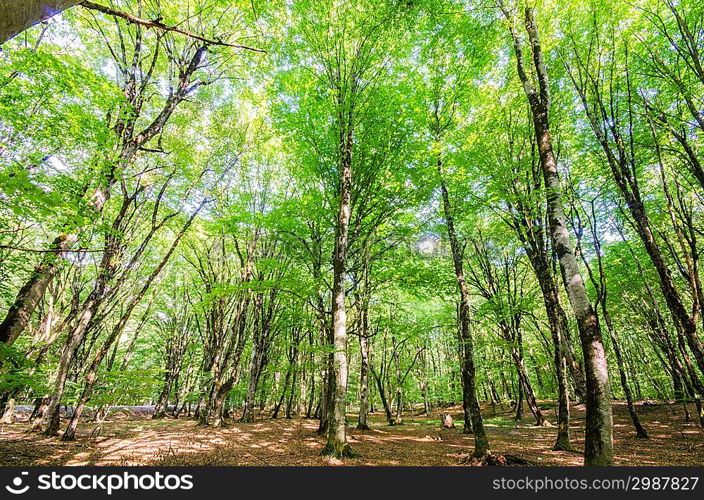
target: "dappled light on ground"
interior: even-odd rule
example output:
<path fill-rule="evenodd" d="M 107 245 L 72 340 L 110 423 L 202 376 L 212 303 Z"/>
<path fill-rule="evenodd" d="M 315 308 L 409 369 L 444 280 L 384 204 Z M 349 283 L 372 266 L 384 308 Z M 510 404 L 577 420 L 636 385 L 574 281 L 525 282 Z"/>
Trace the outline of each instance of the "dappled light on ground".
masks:
<path fill-rule="evenodd" d="M 229 422 L 221 429 L 199 427 L 194 420 L 152 420 L 143 416 L 106 422 L 99 437 L 90 437 L 95 425 L 87 421 L 81 426 L 77 441 L 67 443 L 31 432 L 26 422 L 2 426 L 0 433 L 0 464 L 5 466 L 52 465 L 231 465 L 407 465 L 444 466 L 459 465 L 473 448 L 473 436 L 461 433 L 461 428 L 440 430 L 440 409 L 430 415 L 406 416 L 404 425 L 388 426 L 380 413 L 370 415 L 371 430 L 361 431 L 349 427 L 349 443 L 360 458 L 341 461 L 319 456 L 325 439 L 316 434 L 317 421 L 308 419 L 265 419 L 262 415 L 256 423 Z M 651 437 L 647 440 L 636 439 L 625 405 L 614 404 L 616 465 L 704 465 L 704 430 L 692 423 L 684 423 L 681 405 L 638 405 L 639 413 Z M 483 410 L 492 449 L 495 453 L 512 455 L 526 459 L 537 465 L 582 465 L 582 454 L 552 451 L 555 429 L 534 426 L 530 417 L 516 423 L 509 408 L 485 406 Z M 579 450 L 583 445 L 584 407 L 574 406 L 572 414 L 573 443 Z M 457 422 L 462 422 L 461 407 L 441 409 L 451 413 Z M 349 414 L 349 423 L 355 422 L 355 415 Z"/>

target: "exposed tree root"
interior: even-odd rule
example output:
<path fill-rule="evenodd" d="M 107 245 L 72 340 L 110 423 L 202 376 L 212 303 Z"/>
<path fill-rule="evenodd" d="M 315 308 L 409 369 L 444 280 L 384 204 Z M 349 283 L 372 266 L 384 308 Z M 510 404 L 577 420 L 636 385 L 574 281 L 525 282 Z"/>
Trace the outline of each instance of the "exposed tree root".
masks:
<path fill-rule="evenodd" d="M 356 458 L 360 456 L 360 455 L 354 452 L 348 443 L 328 443 L 323 449 L 319 455 L 331 458 L 343 459 Z"/>
<path fill-rule="evenodd" d="M 538 464 L 511 454 L 498 455 L 492 454 L 489 450 L 483 457 L 479 458 L 469 455 L 462 459 L 461 464 L 472 466 L 534 466 Z"/>
<path fill-rule="evenodd" d="M 558 440 L 552 448 L 553 451 L 562 451 L 581 454 L 582 452 L 579 451 L 574 448 L 571 444 L 559 441 Z"/>

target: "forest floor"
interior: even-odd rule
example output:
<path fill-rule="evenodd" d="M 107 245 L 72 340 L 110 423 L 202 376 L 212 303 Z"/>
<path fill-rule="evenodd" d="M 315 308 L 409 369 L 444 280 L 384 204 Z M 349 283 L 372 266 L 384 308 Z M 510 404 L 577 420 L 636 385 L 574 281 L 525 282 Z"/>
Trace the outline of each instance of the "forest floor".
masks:
<path fill-rule="evenodd" d="M 307 465 L 314 466 L 343 464 L 336 460 L 318 456 L 325 440 L 316 434 L 317 421 L 310 419 L 262 419 L 250 424 L 231 422 L 223 429 L 201 428 L 191 418 L 152 420 L 145 416 L 133 415 L 120 417 L 116 415 L 112 421 L 105 422 L 98 438 L 89 436 L 95 425 L 87 421 L 79 427 L 78 440 L 67 443 L 29 431 L 29 423 L 20 421 L 0 426 L 0 466 L 62 465 L 235 465 L 258 466 Z M 360 431 L 350 427 L 348 435 L 351 446 L 361 457 L 344 461 L 345 465 L 393 466 L 398 465 L 448 466 L 461 464 L 473 449 L 473 436 L 461 433 L 462 417 L 461 406 L 434 410 L 430 415 L 406 415 L 403 425 L 387 426 L 382 413 L 372 414 L 369 419 L 370 431 Z M 642 422 L 651 436 L 648 440 L 636 439 L 625 404 L 617 402 L 614 406 L 615 461 L 617 465 L 704 465 L 704 430 L 693 423 L 684 423 L 682 405 L 654 404 L 639 404 L 637 408 Z M 555 433 L 555 427 L 541 428 L 533 426 L 529 417 L 517 424 L 510 409 L 483 407 L 486 428 L 494 453 L 515 455 L 537 465 L 582 465 L 582 454 L 551 451 Z M 584 406 L 576 405 L 572 410 L 573 444 L 579 448 L 583 446 Z M 452 413 L 458 428 L 444 431 L 440 428 L 440 413 Z M 545 410 L 549 418 L 554 419 L 554 410 Z M 356 416 L 349 414 L 349 423 L 356 422 Z"/>

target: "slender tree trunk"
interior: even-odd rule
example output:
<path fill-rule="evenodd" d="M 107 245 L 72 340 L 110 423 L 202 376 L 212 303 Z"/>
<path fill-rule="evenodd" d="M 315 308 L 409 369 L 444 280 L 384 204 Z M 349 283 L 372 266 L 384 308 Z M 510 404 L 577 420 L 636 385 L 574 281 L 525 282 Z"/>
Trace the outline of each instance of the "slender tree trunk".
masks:
<path fill-rule="evenodd" d="M 396 425 L 403 425 L 403 396 L 402 377 L 400 363 L 400 355 L 398 351 L 399 346 L 395 339 L 395 337 L 392 333 L 393 358 L 395 370 L 396 382 L 395 401 L 396 399 L 396 414 L 395 421 Z"/>
<path fill-rule="evenodd" d="M 294 357 L 294 363 L 292 379 L 292 383 L 290 384 L 289 395 L 286 401 L 285 416 L 286 419 L 291 419 L 293 410 L 297 406 L 296 401 L 296 388 L 298 375 L 298 371 L 296 368 L 296 360 Z"/>
<path fill-rule="evenodd" d="M 469 391 L 464 390 L 465 383 L 464 378 L 461 374 L 460 380 L 462 385 L 463 430 L 463 434 L 473 434 L 473 430 L 470 409 L 470 398 L 471 396 Z M 464 353 L 461 327 L 457 329 L 458 345 L 458 355 L 460 362 L 462 368 L 465 353 Z M 456 319 L 459 326 L 460 323 L 459 303 L 458 303 Z M 454 393 L 454 386 L 453 391 Z"/>
<path fill-rule="evenodd" d="M 283 404 L 283 402 L 287 395 L 291 377 L 292 365 L 289 363 L 284 379 L 284 384 L 283 382 L 281 394 L 274 408 L 271 418 L 277 420 L 280 409 Z M 295 380 L 293 383 L 295 384 Z"/>
<path fill-rule="evenodd" d="M 368 333 L 366 329 L 366 325 L 364 325 L 359 332 L 360 354 L 361 361 L 360 362 L 360 405 L 358 418 L 357 429 L 364 430 L 368 430 L 367 417 L 369 409 L 369 359 L 369 344 Z M 361 323 L 364 324 L 368 321 L 364 318 Z"/>
<path fill-rule="evenodd" d="M 636 438 L 648 438 L 647 432 L 640 423 L 634 404 L 633 398 L 627 377 L 622 354 L 618 339 L 605 304 L 606 298 L 604 293 L 601 302 L 601 306 L 602 312 L 612 343 L 617 362 L 620 378 L 620 382 L 625 395 L 630 416 L 636 431 Z"/>
<path fill-rule="evenodd" d="M 511 351 L 511 355 L 516 367 L 519 383 L 519 397 L 516 401 L 520 401 L 521 392 L 529 409 L 535 418 L 537 426 L 549 426 L 549 424 L 541 412 L 536 400 L 534 391 L 529 378 L 525 365 L 525 361 L 518 348 L 512 346 Z"/>
<path fill-rule="evenodd" d="M 261 374 L 262 364 L 264 354 L 263 351 L 263 346 L 254 344 L 253 349 L 252 358 L 248 380 L 248 384 L 243 413 L 240 419 L 241 422 L 254 422 L 254 408 L 256 392 Z"/>
<path fill-rule="evenodd" d="M 524 399 L 523 391 L 523 387 L 519 379 L 517 399 L 516 397 L 514 408 L 515 413 L 514 420 L 520 422 L 523 418 L 523 397 Z"/>
<path fill-rule="evenodd" d="M 561 344 L 561 351 L 566 363 L 567 374 L 570 376 L 573 383 L 575 399 L 579 402 L 585 402 L 587 390 L 584 369 L 575 354 L 573 349 L 567 315 L 561 303 L 560 297 L 555 279 L 553 279 L 554 274 L 547 267 L 547 272 L 550 279 L 550 285 L 553 289 L 550 293 L 552 294 L 551 305 L 554 309 L 558 319 L 559 336 Z"/>
<path fill-rule="evenodd" d="M 585 448 L 585 465 L 610 465 L 613 461 L 613 450 L 611 392 L 606 359 L 598 319 L 591 304 L 573 252 L 566 224 L 565 215 L 560 194 L 560 185 L 548 130 L 537 127 L 538 138 L 540 146 L 546 185 L 549 191 L 549 209 L 551 234 L 564 276 L 565 287 L 577 320 L 583 351 L 587 390 L 586 402 L 587 406 Z"/>
<path fill-rule="evenodd" d="M 428 391 L 427 382 L 425 381 L 421 383 L 421 391 L 423 396 L 424 410 L 425 411 L 423 411 L 425 415 L 429 415 L 431 411 L 431 406 L 428 394 Z"/>
<path fill-rule="evenodd" d="M 513 15 L 501 5 L 509 23 L 517 62 L 518 72 L 530 105 L 547 196 L 547 204 L 550 234 L 561 269 L 565 288 L 572 308 L 576 318 L 583 350 L 587 392 L 586 403 L 587 408 L 585 438 L 585 465 L 611 465 L 613 461 L 613 431 L 611 393 L 607 363 L 598 319 L 590 300 L 572 248 L 561 193 L 561 187 L 549 129 L 549 111 L 550 103 L 548 77 L 532 8 L 527 6 L 525 10 L 525 27 L 530 43 L 534 69 L 539 85 L 539 91 L 535 89 L 526 71 L 520 39 L 513 23 Z"/>
<path fill-rule="evenodd" d="M 557 451 L 573 451 L 569 431 L 570 425 L 568 378 L 567 360 L 564 354 L 564 342 L 562 338 L 562 330 L 558 308 L 558 291 L 549 268 L 547 257 L 544 253 L 539 255 L 538 253 L 529 251 L 528 254 L 540 286 L 554 350 L 554 362 L 558 386 L 558 408 L 557 423 L 558 431 L 556 441 L 553 449 Z"/>
<path fill-rule="evenodd" d="M 483 421 L 477 396 L 476 379 L 473 348 L 473 341 L 470 329 L 470 315 L 469 292 L 465 279 L 462 258 L 462 254 L 454 227 L 454 220 L 447 188 L 444 179 L 442 157 L 438 153 L 437 166 L 440 179 L 444 214 L 452 252 L 456 280 L 460 295 L 459 313 L 460 325 L 460 338 L 462 357 L 462 366 L 461 370 L 463 390 L 463 400 L 468 407 L 475 440 L 474 456 L 480 458 L 491 452 L 489 442 L 483 425 Z"/>
<path fill-rule="evenodd" d="M 361 290 L 357 294 L 357 301 L 359 312 L 358 333 L 360 352 L 359 412 L 358 417 L 357 429 L 364 430 L 368 430 L 367 417 L 369 410 L 369 297 L 370 290 L 369 285 L 369 269 L 370 265 L 369 248 L 365 246 L 364 250 L 360 282 Z"/>
<path fill-rule="evenodd" d="M 618 338 L 607 307 L 607 299 L 608 293 L 605 269 L 603 263 L 601 242 L 598 233 L 596 217 L 596 210 L 592 202 L 591 213 L 589 217 L 593 243 L 597 256 L 598 276 L 598 280 L 594 278 L 594 275 L 591 270 L 589 272 L 593 283 L 597 291 L 597 298 L 602 314 L 603 318 L 608 330 L 617 362 L 621 385 L 625 395 L 630 416 L 637 433 L 635 437 L 647 439 L 648 436 L 646 431 L 641 424 L 635 409 L 633 399 L 626 372 L 626 368 L 622 354 Z M 590 269 L 589 264 L 583 256 L 586 268 Z"/>
<path fill-rule="evenodd" d="M 370 372 L 375 380 L 379 394 L 385 413 L 388 424 L 392 426 L 395 425 L 394 417 L 387 399 L 385 390 L 383 382 L 380 375 L 376 373 L 370 364 Z"/>
<path fill-rule="evenodd" d="M 165 416 L 168 405 L 169 396 L 171 392 L 172 388 L 172 373 L 169 371 L 165 373 L 164 385 L 158 397 L 152 416 L 153 419 L 159 419 Z"/>
<path fill-rule="evenodd" d="M 332 351 L 324 354 L 323 362 L 325 367 L 321 373 L 321 382 L 319 420 L 319 426 L 317 433 L 323 435 L 327 435 L 329 429 L 330 419 L 330 415 L 333 405 L 335 390 L 334 367 L 334 359 Z M 332 347 L 332 329 L 326 325 L 324 334 L 326 342 L 321 345 Z"/>
<path fill-rule="evenodd" d="M 319 426 L 316 432 L 321 435 L 327 435 L 329 427 L 329 415 L 334 393 L 333 375 L 334 367 L 334 361 L 332 352 L 324 351 L 320 381 L 321 386 L 320 395 L 320 399 Z M 329 325 L 322 292 L 319 289 L 317 299 L 319 329 L 319 341 L 321 347 L 331 348 L 333 342 L 332 331 Z M 322 279 L 318 268 L 315 268 L 314 275 L 316 278 L 316 282 L 320 283 Z M 313 385 L 311 396 L 313 396 L 315 389 Z"/>

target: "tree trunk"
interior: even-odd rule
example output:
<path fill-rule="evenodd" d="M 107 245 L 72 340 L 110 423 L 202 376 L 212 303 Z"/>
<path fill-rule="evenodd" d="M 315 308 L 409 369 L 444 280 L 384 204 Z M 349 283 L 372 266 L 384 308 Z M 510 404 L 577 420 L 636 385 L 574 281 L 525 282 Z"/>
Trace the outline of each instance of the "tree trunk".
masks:
<path fill-rule="evenodd" d="M 0 424 L 9 424 L 13 423 L 14 419 L 15 400 L 14 398 L 10 398 L 4 407 L 3 415 L 0 418 Z"/>
<path fill-rule="evenodd" d="M 360 353 L 361 360 L 360 363 L 360 402 L 357 429 L 364 430 L 368 430 L 367 417 L 369 409 L 369 374 L 369 359 L 368 355 L 369 351 L 369 343 L 368 334 L 366 327 L 366 313 L 363 313 L 365 316 L 361 323 L 361 328 L 359 333 Z"/>
<path fill-rule="evenodd" d="M 0 0 L 0 12 L 2 12 L 0 19 L 0 44 L 1 44 L 32 26 L 49 19 L 54 16 L 67 9 L 81 3 L 84 0 Z"/>
<path fill-rule="evenodd" d="M 243 412 L 239 422 L 255 422 L 254 413 L 255 397 L 257 388 L 261 374 L 263 355 L 263 350 L 261 345 L 254 344 L 253 349 L 252 358 L 248 380 L 248 383 Z"/>
<path fill-rule="evenodd" d="M 511 346 L 511 352 L 512 358 L 516 367 L 519 383 L 519 397 L 521 392 L 528 406 L 536 421 L 536 426 L 548 426 L 549 424 L 538 407 L 534 392 L 525 365 L 525 361 L 518 348 Z M 520 396 L 517 400 L 517 405 L 520 401 Z"/>
<path fill-rule="evenodd" d="M 424 410 L 423 411 L 425 415 L 429 415 L 431 411 L 431 405 L 429 399 L 428 393 L 427 382 L 426 383 L 425 381 L 421 383 L 421 389 L 423 397 Z"/>
<path fill-rule="evenodd" d="M 333 373 L 334 369 L 334 361 L 332 352 L 323 351 L 323 355 L 321 375 L 320 380 L 321 385 L 320 398 L 319 426 L 316 432 L 321 435 L 326 435 L 329 428 L 329 415 L 334 393 Z M 331 348 L 333 342 L 332 331 L 329 325 L 322 292 L 318 290 L 318 314 L 320 346 Z M 315 392 L 313 385 L 311 396 Z M 318 274 L 318 281 L 322 279 Z"/>
<path fill-rule="evenodd" d="M 442 157 L 438 153 L 437 166 L 440 179 L 444 214 L 448 232 L 452 253 L 455 275 L 460 295 L 459 313 L 460 327 L 460 350 L 462 354 L 462 364 L 461 371 L 463 391 L 463 401 L 467 405 L 471 419 L 471 427 L 474 434 L 475 442 L 474 457 L 481 458 L 490 452 L 489 442 L 483 425 L 483 421 L 477 396 L 475 366 L 473 356 L 473 341 L 470 329 L 470 315 L 469 292 L 465 279 L 461 252 L 454 225 L 454 219 L 449 198 L 449 194 L 444 179 Z"/>
<path fill-rule="evenodd" d="M 329 426 L 326 444 L 321 454 L 341 458 L 352 457 L 352 452 L 346 438 L 347 361 L 347 349 L 346 286 L 346 272 L 348 248 L 348 235 L 351 212 L 352 155 L 353 139 L 353 112 L 350 106 L 346 119 L 345 126 L 340 129 L 340 139 L 339 208 L 335 233 L 335 239 L 333 255 L 333 282 L 332 297 L 333 335 L 334 393 L 333 403 L 329 416 Z"/>
<path fill-rule="evenodd" d="M 568 370 L 564 347 L 565 343 L 562 337 L 562 329 L 558 307 L 559 296 L 556 284 L 553 279 L 545 253 L 527 251 L 532 266 L 534 270 L 540 286 L 554 350 L 554 362 L 558 386 L 558 406 L 557 425 L 558 429 L 556 441 L 553 449 L 557 451 L 573 451 L 569 430 L 570 425 L 568 380 L 567 375 Z"/>
<path fill-rule="evenodd" d="M 398 351 L 399 346 L 395 339 L 395 337 L 392 333 L 391 337 L 392 341 L 394 366 L 395 370 L 396 382 L 395 400 L 396 404 L 396 414 L 395 421 L 396 425 L 403 425 L 403 390 L 402 383 L 403 385 L 400 363 L 400 355 Z"/>
<path fill-rule="evenodd" d="M 523 59 L 522 44 L 514 26 L 512 14 L 502 6 L 504 14 L 509 22 L 517 61 L 518 72 L 530 105 L 547 196 L 547 205 L 550 235 L 561 269 L 565 288 L 578 325 L 583 350 L 587 393 L 586 402 L 587 407 L 585 437 L 585 465 L 611 465 L 613 461 L 613 431 L 611 393 L 607 363 L 598 320 L 591 303 L 572 248 L 561 194 L 561 187 L 549 129 L 549 111 L 550 103 L 548 77 L 532 8 L 525 7 L 525 26 L 530 42 L 534 68 L 539 85 L 539 93 L 534 87 L 526 72 Z"/>
<path fill-rule="evenodd" d="M 154 419 L 159 419 L 164 417 L 168 406 L 168 402 L 169 396 L 171 392 L 172 380 L 171 373 L 167 372 L 165 375 L 164 385 L 160 393 L 156 403 L 152 417 Z"/>
<path fill-rule="evenodd" d="M 620 382 L 625 395 L 630 416 L 636 431 L 636 437 L 647 439 L 648 437 L 647 433 L 640 422 L 635 409 L 633 398 L 626 374 L 623 358 L 617 336 L 606 307 L 606 297 L 604 292 L 603 294 L 601 304 L 602 313 L 608 330 L 616 358 L 620 377 Z"/>
<path fill-rule="evenodd" d="M 383 382 L 380 375 L 376 373 L 370 365 L 370 372 L 375 380 L 377 385 L 377 389 L 383 406 L 388 424 L 393 426 L 395 423 L 392 412 L 386 397 L 386 393 Z"/>
<path fill-rule="evenodd" d="M 296 361 L 294 358 L 294 363 L 292 379 L 292 383 L 290 384 L 289 395 L 286 401 L 285 416 L 286 419 L 291 419 L 293 410 L 295 405 L 296 393 L 296 387 L 298 375 L 298 371 L 296 368 Z"/>
<path fill-rule="evenodd" d="M 519 380 L 517 397 L 515 401 L 514 410 L 515 411 L 514 420 L 520 423 L 523 418 L 523 397 L 524 399 L 523 391 L 523 387 Z"/>
<path fill-rule="evenodd" d="M 284 379 L 284 384 L 283 382 L 281 394 L 274 408 L 271 418 L 276 419 L 278 418 L 278 414 L 286 396 L 287 395 L 290 382 L 292 367 L 291 363 L 289 363 Z M 293 383 L 295 386 L 295 381 Z"/>
<path fill-rule="evenodd" d="M 69 250 L 76 241 L 76 236 L 69 234 L 61 234 L 53 242 L 50 248 L 57 251 L 46 253 L 34 269 L 30 277 L 20 290 L 14 302 L 0 326 L 0 342 L 11 346 L 27 326 L 34 310 L 43 297 L 46 289 L 58 270 L 62 252 Z"/>

